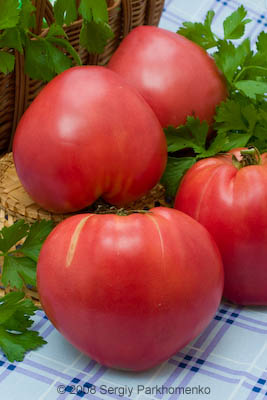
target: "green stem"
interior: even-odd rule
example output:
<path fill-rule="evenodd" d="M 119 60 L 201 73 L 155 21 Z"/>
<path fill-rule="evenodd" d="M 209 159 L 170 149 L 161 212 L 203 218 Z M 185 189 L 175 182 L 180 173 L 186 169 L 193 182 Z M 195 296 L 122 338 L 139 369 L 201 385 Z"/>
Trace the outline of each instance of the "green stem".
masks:
<path fill-rule="evenodd" d="M 250 147 L 246 149 L 240 151 L 241 156 L 241 160 L 239 161 L 235 155 L 232 156 L 232 162 L 234 166 L 238 169 L 253 165 L 261 165 L 261 155 L 259 151 L 256 147 Z"/>
<path fill-rule="evenodd" d="M 246 71 L 250 69 L 258 69 L 266 72 L 267 70 L 267 68 L 259 66 L 245 66 L 245 67 L 241 69 L 235 78 L 233 82 L 235 83 L 236 82 L 239 80 L 241 75 Z"/>
<path fill-rule="evenodd" d="M 27 29 L 27 33 L 33 37 L 39 40 L 43 40 L 45 39 L 33 33 L 32 31 L 28 30 Z"/>

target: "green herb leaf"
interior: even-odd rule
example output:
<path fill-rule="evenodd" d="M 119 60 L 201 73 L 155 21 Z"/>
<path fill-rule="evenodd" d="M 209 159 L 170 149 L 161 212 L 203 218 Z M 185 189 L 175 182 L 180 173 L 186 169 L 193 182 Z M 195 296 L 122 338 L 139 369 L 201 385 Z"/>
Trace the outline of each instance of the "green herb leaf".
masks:
<path fill-rule="evenodd" d="M 63 28 L 61 26 L 54 23 L 49 27 L 49 28 L 48 34 L 47 34 L 46 38 L 51 38 L 57 36 L 63 36 L 67 38 L 67 35 Z"/>
<path fill-rule="evenodd" d="M 16 49 L 21 53 L 23 52 L 23 50 L 21 36 L 20 30 L 17 28 L 11 28 L 4 30 L 4 31 L 0 36 L 0 47 L 4 47 Z"/>
<path fill-rule="evenodd" d="M 16 310 L 17 304 L 19 301 L 23 299 L 25 295 L 22 291 L 18 291 L 20 292 L 12 292 L 3 297 L 0 298 L 0 325 L 4 324 L 5 322 L 9 320 Z"/>
<path fill-rule="evenodd" d="M 0 50 L 0 72 L 4 73 L 5 74 L 12 72 L 14 68 L 15 63 L 15 59 L 14 55 L 11 54 Z"/>
<path fill-rule="evenodd" d="M 245 39 L 239 46 L 235 47 L 233 43 L 225 41 L 219 40 L 218 43 L 218 51 L 213 55 L 217 65 L 223 73 L 227 79 L 230 85 L 235 75 L 239 72 L 239 67 L 243 66 L 246 59 L 250 54 L 251 50 L 250 49 L 250 43 L 249 39 Z"/>
<path fill-rule="evenodd" d="M 0 299 L 0 346 L 10 362 L 18 361 L 22 361 L 27 351 L 36 349 L 47 342 L 39 336 L 38 332 L 29 330 L 34 321 L 29 318 L 36 312 L 37 308 L 30 299 L 24 299 L 24 292 L 13 292 Z"/>
<path fill-rule="evenodd" d="M 228 139 L 226 133 L 219 132 L 221 133 L 217 133 L 217 134 L 215 137 L 211 142 L 207 149 L 200 154 L 195 158 L 200 159 L 211 157 L 212 157 L 223 151 L 224 151 L 225 145 L 228 141 Z"/>
<path fill-rule="evenodd" d="M 36 40 L 27 40 L 25 52 L 25 70 L 28 75 L 33 79 L 40 80 L 47 82 L 51 80 L 55 76 L 55 72 L 53 66 L 51 63 L 51 58 L 48 51 L 45 39 L 40 39 Z"/>
<path fill-rule="evenodd" d="M 245 19 L 247 12 L 243 6 L 242 4 L 240 7 L 224 20 L 223 24 L 224 32 L 224 39 L 238 39 L 242 37 L 245 31 L 245 25 L 252 21 L 249 19 Z"/>
<path fill-rule="evenodd" d="M 0 232 L 0 250 L 2 251 L 4 258 L 4 262 L 2 270 L 2 283 L 6 286 L 14 287 L 20 289 L 24 286 L 22 284 L 36 286 L 36 263 L 38 259 L 42 244 L 53 228 L 53 223 L 50 221 L 45 221 L 37 222 L 30 227 L 22 219 L 9 227 L 4 227 Z M 16 246 L 16 250 L 10 250 L 24 238 L 26 238 L 21 247 Z M 22 253 L 25 257 L 21 257 Z"/>
<path fill-rule="evenodd" d="M 74 61 L 77 65 L 82 65 L 81 59 L 80 58 L 78 54 L 68 41 L 64 39 L 55 37 L 50 37 L 46 39 L 49 41 L 49 42 L 59 46 L 62 48 L 65 48 L 67 51 L 72 57 Z M 54 66 L 54 70 L 55 69 L 58 67 Z"/>
<path fill-rule="evenodd" d="M 107 23 L 103 22 L 98 22 L 93 21 L 89 22 L 84 20 L 82 28 L 80 34 L 80 43 L 82 47 L 86 48 L 89 52 L 94 53 L 102 53 L 104 50 L 108 39 L 113 38 L 114 35 L 110 27 Z"/>
<path fill-rule="evenodd" d="M 1 281 L 6 286 L 10 285 L 13 288 L 22 289 L 23 284 L 28 284 L 36 287 L 36 262 L 35 262 L 29 258 L 25 257 L 15 257 L 11 255 L 7 255 L 4 259 L 3 271 Z"/>
<path fill-rule="evenodd" d="M 0 30 L 2 30 L 8 28 L 12 28 L 16 26 L 19 20 L 19 5 L 18 0 L 0 0 L 0 11 L 1 9 L 0 16 Z"/>
<path fill-rule="evenodd" d="M 242 107 L 240 102 L 233 99 L 229 99 L 225 102 L 221 103 L 219 107 L 217 107 L 217 111 L 215 117 L 216 123 L 215 127 L 219 130 L 224 132 L 233 131 L 247 131 L 247 126 L 242 112 L 241 111 Z"/>
<path fill-rule="evenodd" d="M 196 161 L 196 157 L 184 157 L 178 158 L 172 157 L 168 157 L 167 165 L 165 171 L 161 180 L 162 185 L 165 187 L 167 196 L 175 197 L 176 193 L 182 178 L 188 169 L 193 166 Z"/>
<path fill-rule="evenodd" d="M 243 80 L 235 83 L 235 87 L 239 90 L 240 90 L 248 97 L 256 100 L 258 94 L 259 95 L 266 97 L 267 95 L 267 82 L 256 81 L 250 80 Z"/>
<path fill-rule="evenodd" d="M 173 153 L 178 157 L 182 153 L 175 153 L 182 149 L 191 148 L 195 154 L 191 159 L 196 161 L 206 157 L 211 157 L 219 153 L 227 151 L 237 147 L 243 147 L 249 145 L 254 145 L 261 151 L 267 151 L 267 104 L 266 100 L 267 90 L 267 32 L 261 32 L 257 40 L 257 52 L 252 51 L 249 38 L 245 39 L 237 46 L 230 40 L 240 39 L 245 32 L 245 26 L 250 20 L 246 18 L 247 13 L 242 5 L 229 16 L 223 22 L 224 38 L 218 38 L 211 29 L 214 12 L 209 12 L 204 23 L 185 22 L 178 32 L 206 49 L 215 48 L 213 55 L 215 62 L 226 78 L 228 89 L 228 99 L 217 106 L 215 118 L 214 133 L 197 120 L 189 119 L 186 124 L 176 128 L 172 127 L 165 129 L 169 153 Z M 180 168 L 179 160 L 186 163 L 186 157 L 176 158 L 171 156 L 163 180 L 169 194 L 174 195 L 182 175 L 183 168 Z M 177 168 L 177 179 L 175 169 Z"/>
<path fill-rule="evenodd" d="M 36 9 L 33 5 L 31 0 L 22 0 L 21 11 L 20 10 L 19 26 L 23 29 L 25 30 L 30 29 L 35 27 L 35 18 L 33 13 Z"/>
<path fill-rule="evenodd" d="M 227 140 L 222 148 L 223 151 L 225 152 L 229 151 L 234 148 L 245 147 L 247 146 L 252 134 L 248 133 L 247 134 L 243 133 L 244 134 L 235 133 L 233 133 L 227 137 Z"/>
<path fill-rule="evenodd" d="M 191 40 L 199 45 L 205 49 L 209 49 L 215 47 L 217 44 L 217 40 L 215 34 L 211 31 L 211 26 L 215 13 L 212 9 L 207 14 L 204 23 L 184 22 L 182 27 L 177 31 L 177 33 Z"/>
<path fill-rule="evenodd" d="M 76 62 L 80 65 L 81 61 L 78 55 L 68 41 L 64 39 L 52 36 L 52 32 L 50 32 L 50 36 L 36 40 L 28 40 L 26 46 L 25 69 L 28 74 L 34 79 L 41 80 L 48 82 L 56 75 L 71 67 L 72 63 L 71 59 L 54 45 L 58 45 L 62 48 L 65 48 L 73 57 Z"/>
<path fill-rule="evenodd" d="M 267 53 L 267 32 L 262 31 L 259 35 L 257 39 L 257 41 L 256 46 L 258 51 L 262 53 Z"/>
<path fill-rule="evenodd" d="M 208 133 L 209 127 L 206 121 L 202 122 L 197 118 L 192 117 L 188 115 L 186 124 L 182 125 L 177 128 L 171 127 L 171 126 L 165 129 L 164 130 L 166 136 L 168 147 L 168 152 L 174 152 L 183 149 L 187 148 L 191 148 L 197 153 L 201 153 L 206 150 L 205 146 L 206 140 Z"/>
<path fill-rule="evenodd" d="M 19 221 L 9 227 L 3 227 L 1 231 L 0 232 L 0 249 L 3 253 L 7 253 L 7 251 L 8 251 L 22 239 L 25 237 L 29 229 L 29 225 L 25 223 L 24 219 Z"/>
<path fill-rule="evenodd" d="M 19 251 L 34 261 L 37 262 L 42 245 L 45 240 L 54 227 L 54 223 L 51 221 L 47 221 L 43 220 L 39 222 L 38 221 L 33 224 L 30 228 L 29 232 L 25 241 L 21 247 L 20 246 Z"/>
<path fill-rule="evenodd" d="M 113 32 L 111 28 L 108 24 L 108 16 L 107 5 L 106 0 L 99 0 L 96 2 L 93 0 L 81 0 L 79 8 L 79 12 L 82 16 L 84 20 L 80 34 L 80 42 L 81 46 L 85 48 L 90 52 L 99 54 L 103 52 L 108 40 L 114 37 Z"/>
<path fill-rule="evenodd" d="M 105 22 L 108 23 L 108 17 L 107 4 L 106 0 L 98 0 L 97 2 L 94 0 L 81 0 L 79 8 L 79 12 L 82 16 L 85 19 L 89 22 L 93 21 L 97 23 L 101 23 Z"/>
<path fill-rule="evenodd" d="M 54 75 L 59 74 L 68 69 L 72 66 L 72 62 L 70 58 L 48 41 L 45 42 L 47 43 L 45 43 L 49 59 L 50 59 L 51 67 L 53 71 Z"/>
<path fill-rule="evenodd" d="M 54 5 L 54 11 L 55 19 L 57 24 L 62 26 L 64 24 L 69 25 L 77 19 L 77 15 L 76 2 L 75 0 L 56 0 L 55 4 Z"/>

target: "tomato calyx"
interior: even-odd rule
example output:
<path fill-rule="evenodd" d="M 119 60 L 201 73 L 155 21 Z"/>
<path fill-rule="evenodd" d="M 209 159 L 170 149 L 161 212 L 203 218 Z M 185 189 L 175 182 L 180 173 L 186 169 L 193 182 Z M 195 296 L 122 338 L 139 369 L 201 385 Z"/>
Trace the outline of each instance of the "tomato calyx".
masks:
<path fill-rule="evenodd" d="M 119 209 L 113 206 L 108 210 L 98 211 L 97 214 L 112 214 L 120 216 L 128 216 L 132 214 L 137 214 L 135 213 L 144 214 L 151 213 L 151 211 L 149 210 L 144 209 L 138 210 L 130 210 L 122 208 Z"/>
<path fill-rule="evenodd" d="M 261 155 L 259 151 L 256 147 L 252 146 L 247 149 L 244 149 L 240 151 L 241 158 L 239 161 L 238 159 L 234 154 L 232 157 L 232 162 L 234 166 L 238 169 L 253 165 L 260 165 L 261 163 Z"/>

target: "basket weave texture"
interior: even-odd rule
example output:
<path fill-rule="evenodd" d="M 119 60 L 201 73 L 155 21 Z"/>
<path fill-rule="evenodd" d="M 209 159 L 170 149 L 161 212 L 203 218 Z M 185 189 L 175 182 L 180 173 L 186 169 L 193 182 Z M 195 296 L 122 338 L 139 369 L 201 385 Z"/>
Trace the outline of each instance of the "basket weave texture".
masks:
<path fill-rule="evenodd" d="M 79 45 L 79 37 L 82 24 L 82 19 L 76 21 L 69 26 L 64 27 L 70 43 L 79 54 L 84 65 L 105 65 L 124 37 L 135 27 L 146 24 L 151 25 L 157 25 L 161 15 L 164 3 L 164 0 L 107 0 L 109 17 L 109 23 L 114 33 L 114 38 L 109 41 L 104 52 L 100 55 L 90 54 Z M 0 73 L 0 154 L 5 152 L 11 149 L 14 132 L 21 117 L 27 108 L 44 86 L 44 82 L 31 79 L 24 73 L 24 55 L 14 50 L 15 60 L 15 71 L 6 75 Z M 46 35 L 48 29 L 42 29 L 43 19 L 45 19 L 50 26 L 54 21 L 52 5 L 49 0 L 33 0 L 33 3 L 36 8 L 36 24 L 34 33 L 41 36 Z M 76 0 L 78 8 L 80 0 Z"/>

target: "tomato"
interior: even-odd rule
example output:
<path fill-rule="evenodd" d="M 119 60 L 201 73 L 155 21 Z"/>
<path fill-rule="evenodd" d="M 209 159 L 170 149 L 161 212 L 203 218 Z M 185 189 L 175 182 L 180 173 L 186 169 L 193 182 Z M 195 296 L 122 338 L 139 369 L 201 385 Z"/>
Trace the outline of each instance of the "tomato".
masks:
<path fill-rule="evenodd" d="M 238 169 L 231 160 L 232 154 L 236 155 L 239 160 L 246 161 L 246 156 L 241 156 L 239 148 L 226 155 L 199 161 L 187 172 L 183 179 L 175 200 L 175 207 L 191 216 L 206 227 L 217 243 L 222 255 L 225 272 L 225 281 L 224 294 L 229 300 L 242 305 L 267 305 L 267 163 L 267 152 L 260 157 L 260 165 L 248 165 Z"/>
<path fill-rule="evenodd" d="M 59 75 L 46 86 L 25 113 L 17 129 L 13 147 L 14 159 L 18 175 L 24 187 L 34 201 L 46 209 L 56 212 L 69 212 L 81 209 L 92 203 L 100 196 L 112 204 L 123 205 L 139 198 L 154 186 L 160 178 L 165 168 L 167 154 L 164 133 L 154 113 L 137 91 L 130 87 L 115 73 L 103 67 L 84 66 L 70 69 Z"/>
<path fill-rule="evenodd" d="M 216 105 L 226 98 L 227 94 L 225 81 L 215 64 L 214 60 L 198 45 L 180 35 L 160 28 L 149 26 L 141 26 L 134 29 L 123 41 L 109 62 L 108 67 L 122 76 L 131 84 L 136 87 L 153 109 L 164 128 L 169 125 L 177 126 L 186 122 L 186 116 L 191 115 L 197 116 L 202 120 L 212 121 Z"/>
<path fill-rule="evenodd" d="M 208 325 L 220 302 L 223 286 L 223 271 L 221 258 L 216 245 L 207 230 L 187 215 L 173 209 L 158 207 L 146 213 L 136 213 L 126 216 L 107 214 L 102 215 L 92 214 L 74 215 L 58 225 L 46 240 L 41 251 L 37 269 L 38 290 L 43 308 L 54 325 L 74 346 L 100 363 L 110 367 L 134 370 L 145 370 L 167 359 L 193 339 Z"/>

